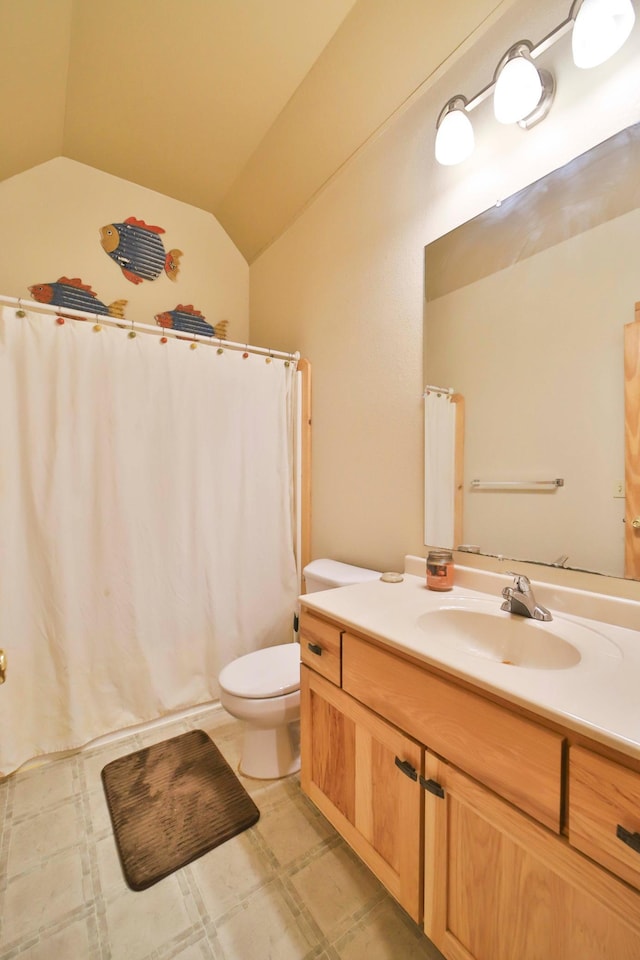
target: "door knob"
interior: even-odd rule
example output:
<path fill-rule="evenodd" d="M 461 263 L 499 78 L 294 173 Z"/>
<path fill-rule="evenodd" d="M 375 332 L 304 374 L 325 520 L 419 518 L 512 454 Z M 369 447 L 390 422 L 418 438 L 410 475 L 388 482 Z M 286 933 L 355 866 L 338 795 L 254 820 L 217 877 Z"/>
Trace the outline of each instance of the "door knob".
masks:
<path fill-rule="evenodd" d="M 4 650 L 0 650 L 0 684 L 4 683 L 6 679 L 6 658 Z"/>
<path fill-rule="evenodd" d="M 636 529 L 640 528 L 640 517 L 635 517 L 632 522 L 632 526 Z"/>

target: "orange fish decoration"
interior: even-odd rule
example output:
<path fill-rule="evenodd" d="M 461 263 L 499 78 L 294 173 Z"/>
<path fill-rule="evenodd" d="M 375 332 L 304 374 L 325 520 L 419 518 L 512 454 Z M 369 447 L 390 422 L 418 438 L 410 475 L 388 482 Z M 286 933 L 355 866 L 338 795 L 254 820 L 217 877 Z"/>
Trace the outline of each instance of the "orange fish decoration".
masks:
<path fill-rule="evenodd" d="M 196 335 L 220 338 L 225 339 L 228 321 L 220 321 L 214 326 L 208 323 L 202 313 L 191 305 L 178 304 L 174 310 L 166 311 L 155 316 L 156 323 L 162 327 Z"/>
<path fill-rule="evenodd" d="M 181 250 L 175 249 L 166 252 L 160 235 L 165 232 L 163 228 L 146 224 L 144 221 L 129 216 L 124 222 L 108 224 L 100 229 L 101 244 L 106 253 L 121 267 L 124 276 L 132 283 L 138 284 L 145 280 L 156 280 L 164 270 L 170 280 L 174 281 L 178 278 L 180 260 L 183 255 Z"/>
<path fill-rule="evenodd" d="M 93 314 L 98 313 L 123 319 L 127 300 L 118 300 L 108 305 L 99 300 L 90 286 L 83 283 L 80 278 L 68 278 L 64 276 L 53 282 L 49 282 L 32 285 L 28 288 L 34 300 L 62 308 L 72 309 Z"/>

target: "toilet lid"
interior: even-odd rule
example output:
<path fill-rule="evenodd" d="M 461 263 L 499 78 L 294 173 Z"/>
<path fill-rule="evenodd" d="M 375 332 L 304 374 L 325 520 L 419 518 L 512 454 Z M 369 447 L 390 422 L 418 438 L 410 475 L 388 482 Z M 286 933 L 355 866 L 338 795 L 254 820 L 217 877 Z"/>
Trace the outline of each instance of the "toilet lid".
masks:
<path fill-rule="evenodd" d="M 223 668 L 218 679 L 220 687 L 230 694 L 235 696 L 253 699 L 277 697 L 300 689 L 300 647 L 296 641 L 261 649 L 240 657 Z"/>

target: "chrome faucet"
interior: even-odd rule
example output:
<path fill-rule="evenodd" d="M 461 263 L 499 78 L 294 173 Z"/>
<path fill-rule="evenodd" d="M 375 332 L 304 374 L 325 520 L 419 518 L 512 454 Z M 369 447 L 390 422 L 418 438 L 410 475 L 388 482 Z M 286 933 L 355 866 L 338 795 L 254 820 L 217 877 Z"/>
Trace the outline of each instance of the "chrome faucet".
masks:
<path fill-rule="evenodd" d="M 502 595 L 505 599 L 501 606 L 501 610 L 529 618 L 544 621 L 550 621 L 552 616 L 548 609 L 537 603 L 528 578 L 524 575 L 509 571 L 509 575 L 514 577 L 513 585 L 502 588 Z"/>

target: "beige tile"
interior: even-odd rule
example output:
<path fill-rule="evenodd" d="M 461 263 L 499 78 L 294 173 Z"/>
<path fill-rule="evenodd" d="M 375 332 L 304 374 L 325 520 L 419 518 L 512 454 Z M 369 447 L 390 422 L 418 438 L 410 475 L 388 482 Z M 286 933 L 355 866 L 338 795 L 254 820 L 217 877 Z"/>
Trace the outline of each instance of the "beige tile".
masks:
<path fill-rule="evenodd" d="M 441 954 L 412 921 L 402 913 L 401 908 L 389 900 L 385 900 L 381 905 L 375 908 L 360 921 L 355 927 L 334 945 L 342 960 L 361 960 L 365 957 L 370 960 L 444 960 Z"/>
<path fill-rule="evenodd" d="M 70 851 L 53 858 L 43 865 L 9 881 L 5 895 L 4 909 L 3 942 L 8 943 L 40 928 L 54 923 L 70 912 L 83 906 L 86 900 L 92 899 L 88 882 L 83 883 L 81 860 L 77 853 Z"/>
<path fill-rule="evenodd" d="M 114 893 L 128 889 L 123 872 L 114 838 L 112 833 L 96 842 L 95 849 L 99 875 L 101 892 L 103 896 L 112 896 Z"/>
<path fill-rule="evenodd" d="M 105 765 L 118 758 L 132 753 L 140 749 L 140 745 L 136 738 L 128 738 L 111 745 L 81 755 L 81 761 L 84 767 L 86 786 L 87 791 L 96 791 L 102 788 L 101 772 Z"/>
<path fill-rule="evenodd" d="M 21 960 L 100 960 L 100 950 L 97 944 L 92 944 L 86 919 L 72 923 L 67 927 L 48 937 L 44 937 L 36 944 L 18 955 Z"/>
<path fill-rule="evenodd" d="M 239 773 L 239 764 L 241 755 L 242 737 L 240 733 L 235 733 L 231 736 L 212 736 L 211 738 L 214 742 L 233 771 L 237 774 Z M 243 777 L 243 784 L 245 779 L 250 779 Z"/>
<path fill-rule="evenodd" d="M 166 960 L 217 960 L 218 956 L 213 950 L 206 937 L 203 937 L 195 943 L 193 943 L 184 948 L 178 947 L 175 953 L 170 953 Z"/>
<path fill-rule="evenodd" d="M 105 794 L 103 789 L 98 789 L 90 792 L 86 794 L 88 802 L 93 833 L 94 836 L 99 835 L 107 831 L 112 832 L 112 825 Z"/>
<path fill-rule="evenodd" d="M 255 893 L 240 908 L 220 923 L 217 929 L 218 940 L 223 949 L 225 960 L 301 960 L 310 950 L 312 942 L 300 927 L 287 903 L 274 884 Z"/>
<path fill-rule="evenodd" d="M 138 892 L 127 890 L 106 904 L 106 923 L 108 934 L 111 960 L 141 960 L 171 940 L 187 933 L 197 919 L 196 915 L 190 916 L 188 899 L 183 897 L 176 874 L 168 877 L 146 890 Z"/>
<path fill-rule="evenodd" d="M 98 750 L 93 750 L 89 753 L 83 754 L 82 761 L 84 769 L 84 776 L 87 790 L 90 792 L 102 789 L 102 768 L 112 761 L 131 753 L 138 748 L 137 744 L 129 742 L 125 744 L 121 742 L 108 747 L 103 747 Z"/>
<path fill-rule="evenodd" d="M 192 715 L 188 720 L 189 729 L 202 729 L 214 740 L 218 737 L 232 734 L 241 729 L 241 722 L 229 714 L 221 707 L 203 711 L 202 714 Z"/>
<path fill-rule="evenodd" d="M 158 726 L 153 728 L 146 732 L 139 734 L 140 743 L 142 747 L 147 747 L 175 737 L 187 732 L 191 729 L 186 721 L 179 721 Z"/>
<path fill-rule="evenodd" d="M 326 850 L 290 877 L 290 882 L 325 935 L 331 940 L 346 931 L 354 920 L 354 916 L 371 907 L 384 896 L 384 890 L 368 869 L 341 845 Z"/>
<path fill-rule="evenodd" d="M 268 882 L 273 877 L 273 869 L 268 860 L 249 839 L 245 832 L 212 850 L 191 864 L 190 869 L 199 889 L 206 909 L 213 921 L 236 905 L 261 884 Z"/>
<path fill-rule="evenodd" d="M 303 856 L 333 835 L 333 831 L 325 820 L 311 814 L 305 804 L 300 800 L 288 796 L 275 806 L 267 807 L 261 814 L 256 829 L 270 848 L 280 864 L 284 866 Z"/>
<path fill-rule="evenodd" d="M 0 824 L 3 824 L 9 788 L 9 781 L 5 778 L 0 778 Z"/>
<path fill-rule="evenodd" d="M 74 801 L 68 801 L 35 816 L 21 821 L 13 826 L 11 831 L 7 873 L 10 877 L 27 870 L 35 864 L 66 848 L 76 845 L 81 841 L 84 827 L 81 811 Z"/>
<path fill-rule="evenodd" d="M 62 760 L 51 764 L 36 771 L 16 775 L 14 786 L 13 817 L 15 818 L 37 813 L 43 809 L 73 796 L 74 791 L 73 768 L 74 761 Z"/>
<path fill-rule="evenodd" d="M 298 776 L 275 781 L 258 781 L 239 776 L 262 812 L 257 825 L 144 892 L 133 892 L 125 885 L 99 772 L 108 761 L 141 749 L 142 733 L 121 741 L 0 782 L 0 812 L 15 788 L 14 818 L 6 821 L 7 888 L 1 895 L 4 927 L 0 941 L 0 956 L 16 960 L 98 960 L 97 931 L 88 917 L 88 906 L 96 895 L 97 923 L 104 941 L 102 960 L 147 960 L 150 956 L 164 960 L 293 960 L 311 955 L 318 960 L 341 957 L 345 960 L 442 960 L 436 950 L 387 895 L 365 867 L 336 839 L 332 828 L 301 793 Z M 148 736 L 163 739 L 187 729 L 205 729 L 234 768 L 240 755 L 242 724 L 220 710 L 156 729 Z M 74 804 L 75 768 L 88 785 L 81 809 Z M 87 846 L 93 873 L 83 877 Z M 91 828 L 86 836 L 82 830 L 89 816 Z"/>

